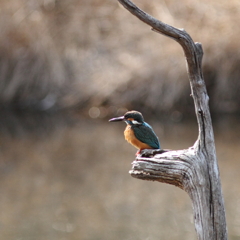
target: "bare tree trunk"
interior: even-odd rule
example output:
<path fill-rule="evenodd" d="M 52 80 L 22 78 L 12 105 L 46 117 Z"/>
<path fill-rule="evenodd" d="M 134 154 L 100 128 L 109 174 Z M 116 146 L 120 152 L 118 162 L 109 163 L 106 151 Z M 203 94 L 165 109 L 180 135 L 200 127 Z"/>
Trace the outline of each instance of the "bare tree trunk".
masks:
<path fill-rule="evenodd" d="M 175 28 L 160 21 L 154 18 L 140 9 L 128 0 L 118 0 L 125 8 L 142 21 L 151 26 L 153 30 L 171 38 L 178 42 L 183 49 L 186 58 L 191 89 L 191 94 L 194 101 L 195 109 L 199 130 L 199 135 L 197 140 L 193 146 L 186 150 L 170 151 L 165 152 L 163 151 L 147 150 L 133 162 L 133 168 L 129 173 L 136 178 L 146 180 L 152 180 L 171 184 L 179 187 L 188 193 L 192 201 L 194 213 L 195 227 L 199 240 L 227 240 L 227 234 L 224 205 L 218 166 L 215 148 L 214 136 L 208 102 L 209 98 L 207 94 L 205 83 L 203 77 L 201 64 L 203 53 L 202 47 L 200 43 L 194 43 L 191 37 L 185 30 Z"/>

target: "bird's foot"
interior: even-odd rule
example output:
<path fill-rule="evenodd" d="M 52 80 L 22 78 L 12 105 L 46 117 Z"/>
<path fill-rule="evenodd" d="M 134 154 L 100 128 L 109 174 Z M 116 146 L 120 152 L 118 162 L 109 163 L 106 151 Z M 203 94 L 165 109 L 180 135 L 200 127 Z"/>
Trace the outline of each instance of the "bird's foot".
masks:
<path fill-rule="evenodd" d="M 138 150 L 135 155 L 138 157 L 139 156 L 141 156 L 141 150 Z"/>

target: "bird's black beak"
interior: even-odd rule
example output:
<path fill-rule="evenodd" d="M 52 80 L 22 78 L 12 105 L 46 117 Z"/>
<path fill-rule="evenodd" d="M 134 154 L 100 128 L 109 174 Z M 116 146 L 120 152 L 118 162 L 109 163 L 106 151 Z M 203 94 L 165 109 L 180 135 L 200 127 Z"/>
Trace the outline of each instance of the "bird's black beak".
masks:
<path fill-rule="evenodd" d="M 124 120 L 124 116 L 120 116 L 122 117 L 113 118 L 109 120 L 109 122 L 113 122 L 122 121 Z"/>

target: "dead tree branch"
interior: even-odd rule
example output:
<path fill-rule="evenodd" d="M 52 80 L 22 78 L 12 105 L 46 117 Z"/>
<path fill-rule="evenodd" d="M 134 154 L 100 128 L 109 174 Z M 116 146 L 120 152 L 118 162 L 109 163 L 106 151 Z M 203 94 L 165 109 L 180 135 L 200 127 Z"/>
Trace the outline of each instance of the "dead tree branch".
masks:
<path fill-rule="evenodd" d="M 142 21 L 150 26 L 153 31 L 164 35 L 173 39 L 179 43 L 183 49 L 186 58 L 188 69 L 188 74 L 191 88 L 191 92 L 194 102 L 199 130 L 199 135 L 197 140 L 194 145 L 188 149 L 154 154 L 153 151 L 147 150 L 133 162 L 133 167 L 130 172 L 131 176 L 140 179 L 157 181 L 174 185 L 186 191 L 189 195 L 192 201 L 194 213 L 195 227 L 199 240 L 227 240 L 227 234 L 224 205 L 215 147 L 214 137 L 211 119 L 208 102 L 209 100 L 202 72 L 202 63 L 203 51 L 200 43 L 194 43 L 191 37 L 185 30 L 175 28 L 156 19 L 140 9 L 129 0 L 118 0 L 126 9 Z"/>

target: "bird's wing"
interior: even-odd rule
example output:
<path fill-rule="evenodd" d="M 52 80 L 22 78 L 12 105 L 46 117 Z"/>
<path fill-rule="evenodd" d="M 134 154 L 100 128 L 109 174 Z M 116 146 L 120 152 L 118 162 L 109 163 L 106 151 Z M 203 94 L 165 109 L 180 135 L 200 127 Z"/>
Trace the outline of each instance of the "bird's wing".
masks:
<path fill-rule="evenodd" d="M 160 146 L 158 138 L 150 125 L 146 123 L 143 123 L 145 124 L 134 127 L 134 131 L 136 138 L 142 142 L 147 144 L 151 147 L 155 149 L 160 149 Z"/>

